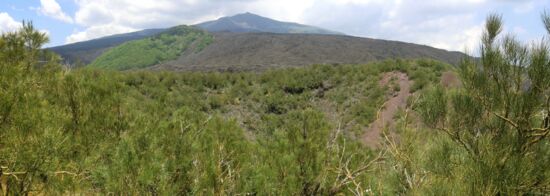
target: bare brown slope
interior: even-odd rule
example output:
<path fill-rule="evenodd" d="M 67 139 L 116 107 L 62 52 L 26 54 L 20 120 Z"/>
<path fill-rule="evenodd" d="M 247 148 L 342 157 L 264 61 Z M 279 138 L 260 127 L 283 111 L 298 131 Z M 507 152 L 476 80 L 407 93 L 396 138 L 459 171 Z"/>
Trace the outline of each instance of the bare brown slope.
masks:
<path fill-rule="evenodd" d="M 381 80 L 381 85 L 386 86 L 392 78 L 396 78 L 400 90 L 385 102 L 380 110 L 377 115 L 377 119 L 371 123 L 363 136 L 363 142 L 372 148 L 380 147 L 381 143 L 381 135 L 383 130 L 387 125 L 391 130 L 395 129 L 395 120 L 394 118 L 399 109 L 405 109 L 407 104 L 407 100 L 410 95 L 410 88 L 412 84 L 407 75 L 407 74 L 399 72 L 391 72 L 385 74 L 382 81 Z"/>
<path fill-rule="evenodd" d="M 154 66 L 152 69 L 180 70 L 182 71 L 191 70 L 259 70 L 276 67 L 299 66 L 315 64 L 358 64 L 391 58 L 403 58 L 407 59 L 418 58 L 429 58 L 455 64 L 463 57 L 463 53 L 447 51 L 426 46 L 401 42 L 371 39 L 348 36 L 334 35 L 294 34 L 250 33 L 216 33 L 214 42 L 199 53 L 191 54 L 183 54 L 179 59 Z"/>

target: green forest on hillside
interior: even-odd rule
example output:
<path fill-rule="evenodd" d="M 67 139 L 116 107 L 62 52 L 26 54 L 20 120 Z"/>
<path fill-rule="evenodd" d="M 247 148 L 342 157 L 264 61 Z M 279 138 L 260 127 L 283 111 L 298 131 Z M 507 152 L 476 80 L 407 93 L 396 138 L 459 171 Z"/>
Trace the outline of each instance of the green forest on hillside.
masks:
<path fill-rule="evenodd" d="M 547 136 L 550 130 L 548 113 L 550 109 L 550 57 L 548 46 L 543 44 L 528 48 L 511 37 L 499 37 L 502 26 L 500 16 L 489 16 L 483 38 L 483 50 L 481 59 L 467 59 L 457 68 L 432 60 L 390 60 L 364 65 L 321 65 L 256 72 L 221 73 L 217 72 L 171 72 L 133 71 L 119 72 L 97 66 L 71 70 L 62 67 L 58 56 L 40 49 L 48 38 L 26 23 L 20 31 L 3 34 L 0 40 L 0 171 L 2 193 L 17 195 L 44 193 L 50 195 L 68 194 L 189 195 L 338 195 L 542 195 L 550 193 L 550 142 Z M 383 104 L 399 88 L 379 85 L 384 72 L 405 72 L 413 82 L 407 108 L 394 118 L 397 127 L 384 133 L 397 133 L 399 137 L 387 137 L 382 148 L 374 149 L 365 146 L 359 139 L 368 125 L 375 120 Z M 439 85 L 443 72 L 454 72 L 463 82 L 458 88 L 445 88 Z M 550 33 L 550 16 L 544 22 Z"/>
<path fill-rule="evenodd" d="M 212 42 L 213 36 L 204 31 L 186 26 L 178 26 L 169 29 L 166 31 L 148 38 L 128 42 L 115 47 L 108 50 L 96 59 L 88 66 L 97 68 L 117 70 L 139 69 L 157 64 L 169 60 L 173 60 L 180 56 L 183 52 L 199 52 Z"/>

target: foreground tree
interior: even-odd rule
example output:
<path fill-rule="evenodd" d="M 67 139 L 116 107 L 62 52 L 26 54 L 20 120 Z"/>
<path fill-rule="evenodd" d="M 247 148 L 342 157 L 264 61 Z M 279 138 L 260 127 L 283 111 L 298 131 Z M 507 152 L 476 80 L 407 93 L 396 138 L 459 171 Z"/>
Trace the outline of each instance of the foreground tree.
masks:
<path fill-rule="evenodd" d="M 481 59 L 466 59 L 459 68 L 463 88 L 452 91 L 437 88 L 426 94 L 419 105 L 419 110 L 426 124 L 447 134 L 462 150 L 466 158 L 458 163 L 466 165 L 455 167 L 461 169 L 465 186 L 468 186 L 467 191 L 473 194 L 550 194 L 550 176 L 548 172 L 549 158 L 549 144 L 548 137 L 550 130 L 549 118 L 550 104 L 550 65 L 549 44 L 547 39 L 529 46 L 521 44 L 513 35 L 499 36 L 502 30 L 502 18 L 498 15 L 489 15 L 482 38 Z M 542 16 L 546 29 L 550 34 L 550 16 L 544 12 Z"/>

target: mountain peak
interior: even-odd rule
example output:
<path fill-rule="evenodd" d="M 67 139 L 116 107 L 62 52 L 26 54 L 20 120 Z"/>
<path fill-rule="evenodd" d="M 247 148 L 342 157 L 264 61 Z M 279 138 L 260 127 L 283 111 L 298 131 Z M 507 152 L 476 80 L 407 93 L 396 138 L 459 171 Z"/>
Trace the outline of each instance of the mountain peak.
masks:
<path fill-rule="evenodd" d="M 246 13 L 242 13 L 234 15 L 235 16 L 241 15 L 250 16 L 259 16 L 259 15 L 249 12 L 244 12 Z"/>
<path fill-rule="evenodd" d="M 253 24 L 264 23 L 280 23 L 282 22 L 278 21 L 265 17 L 253 13 L 247 12 L 239 14 L 222 18 L 223 20 L 224 18 L 227 19 L 232 20 L 236 22 L 244 22 Z"/>
<path fill-rule="evenodd" d="M 343 34 L 338 32 L 328 30 L 317 27 L 299 24 L 297 23 L 279 21 L 248 12 L 247 12 L 221 18 L 217 20 L 202 23 L 195 25 L 198 27 L 210 32 L 235 32 L 239 33 L 254 32 L 285 33 L 300 34 Z"/>
<path fill-rule="evenodd" d="M 244 16 L 248 17 L 252 17 L 267 18 L 262 16 L 261 16 L 257 14 L 249 12 L 246 12 L 242 13 L 236 14 L 232 16 L 228 16 L 228 18 L 236 17 L 240 17 Z"/>

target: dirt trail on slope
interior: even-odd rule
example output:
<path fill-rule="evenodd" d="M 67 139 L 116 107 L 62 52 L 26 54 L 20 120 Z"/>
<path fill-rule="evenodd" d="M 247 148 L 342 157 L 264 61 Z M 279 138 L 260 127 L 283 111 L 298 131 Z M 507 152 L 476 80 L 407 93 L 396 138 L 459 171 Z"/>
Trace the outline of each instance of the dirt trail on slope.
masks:
<path fill-rule="evenodd" d="M 391 85 L 390 82 L 391 78 L 396 78 L 400 88 L 399 92 L 395 92 L 390 99 L 385 102 L 383 107 L 379 112 L 378 110 L 377 118 L 374 122 L 369 125 L 365 132 L 363 136 L 363 142 L 368 146 L 372 148 L 377 148 L 381 146 L 382 138 L 381 134 L 383 130 L 387 125 L 390 129 L 395 127 L 395 123 L 394 118 L 397 112 L 400 108 L 404 110 L 407 104 L 407 100 L 410 95 L 410 89 L 412 82 L 405 73 L 399 72 L 390 72 L 385 74 L 379 84 L 383 86 L 387 85 Z M 390 88 L 393 86 L 389 86 L 391 91 L 394 91 Z"/>

